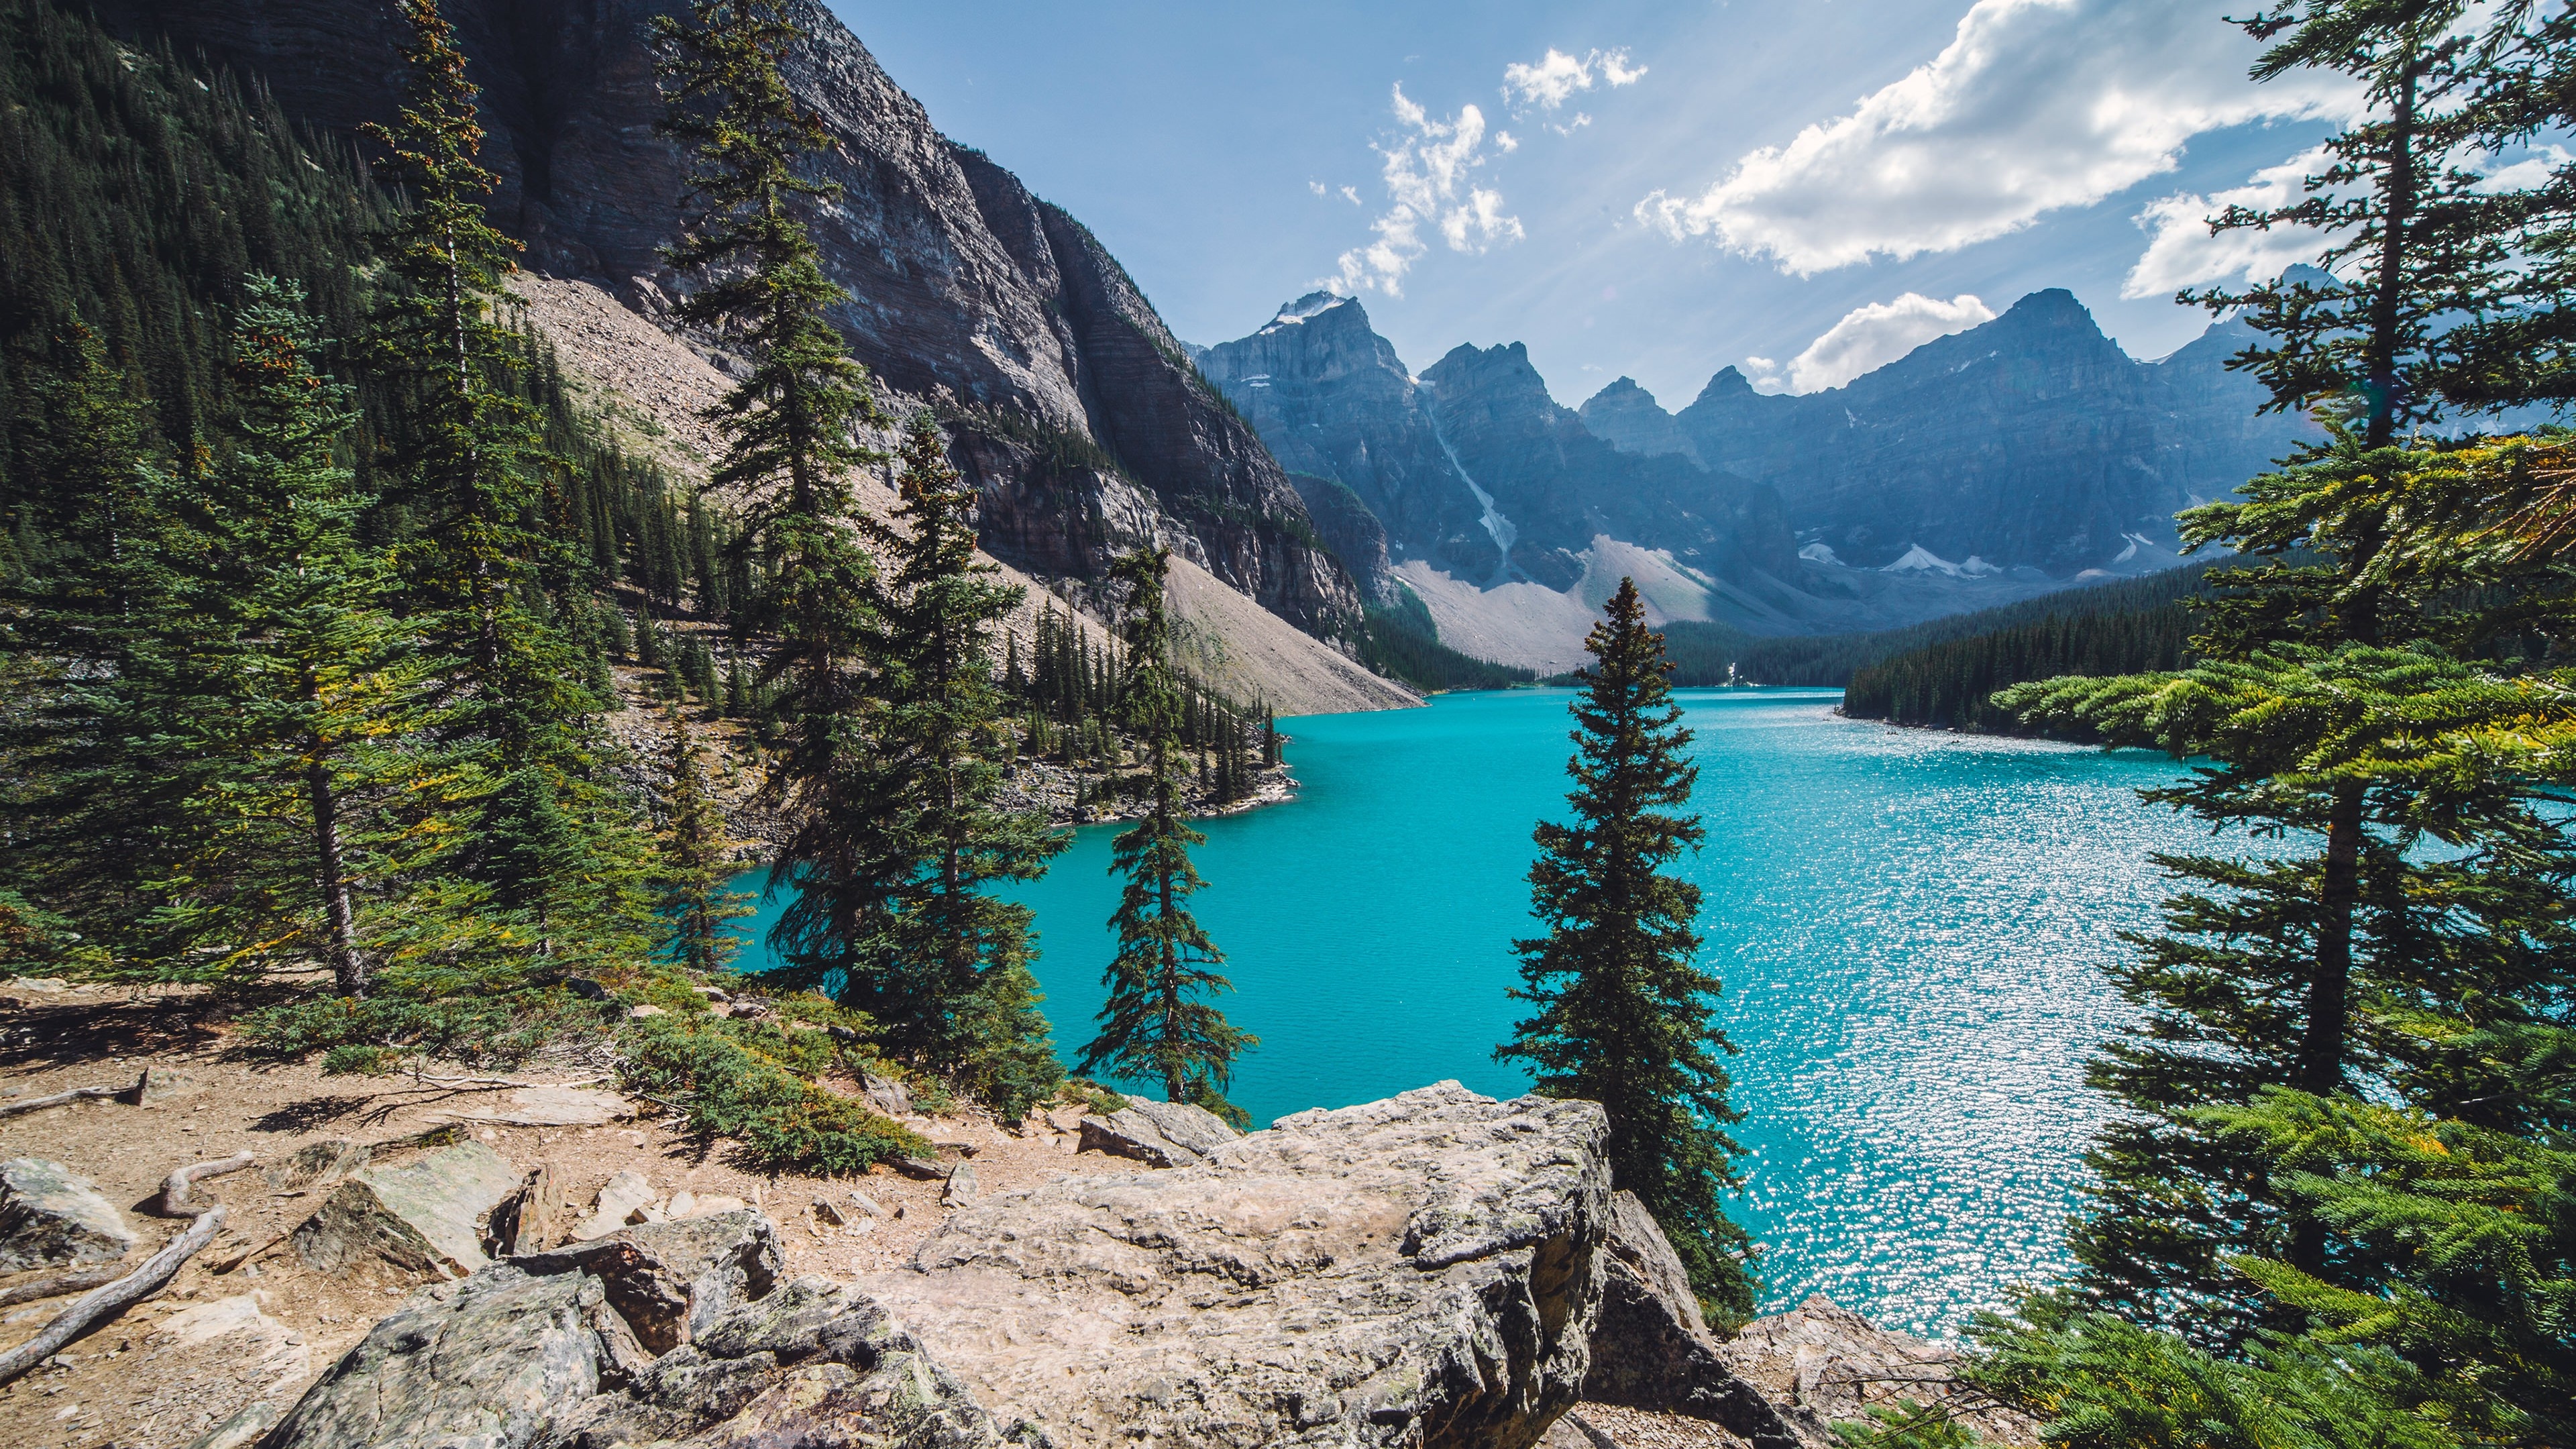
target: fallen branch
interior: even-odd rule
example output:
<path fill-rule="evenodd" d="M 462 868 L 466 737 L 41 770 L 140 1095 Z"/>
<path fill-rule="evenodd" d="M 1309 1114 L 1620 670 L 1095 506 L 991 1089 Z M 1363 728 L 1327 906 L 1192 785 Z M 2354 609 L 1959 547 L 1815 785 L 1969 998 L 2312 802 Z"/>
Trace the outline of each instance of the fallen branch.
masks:
<path fill-rule="evenodd" d="M 0 1119 L 88 1099 L 126 1098 L 138 1104 L 149 1079 L 148 1069 L 136 1083 L 126 1086 L 98 1086 L 73 1089 L 40 1098 L 0 1103 Z"/>
<path fill-rule="evenodd" d="M 159 1291 L 221 1228 L 225 1211 L 219 1204 L 198 1215 L 189 1228 L 133 1272 L 89 1292 L 49 1322 L 37 1335 L 0 1355 L 0 1386 L 14 1381 L 75 1340 L 103 1318 Z"/>
<path fill-rule="evenodd" d="M 154 1216 L 170 1218 L 193 1217 L 202 1209 L 190 1202 L 191 1188 L 199 1181 L 240 1171 L 255 1165 L 254 1155 L 245 1149 L 229 1158 L 201 1162 L 174 1170 L 166 1179 L 161 1192 L 142 1207 L 142 1211 Z"/>
<path fill-rule="evenodd" d="M 416 1083 L 447 1090 L 495 1090 L 546 1087 L 577 1087 L 591 1085 L 608 1079 L 601 1075 L 564 1082 L 543 1083 L 496 1077 L 434 1077 L 414 1072 L 410 1076 Z"/>
<path fill-rule="evenodd" d="M 0 1291 L 0 1308 L 88 1290 L 112 1281 L 121 1273 L 120 1265 L 110 1264 L 80 1270 L 47 1278 L 13 1284 Z"/>

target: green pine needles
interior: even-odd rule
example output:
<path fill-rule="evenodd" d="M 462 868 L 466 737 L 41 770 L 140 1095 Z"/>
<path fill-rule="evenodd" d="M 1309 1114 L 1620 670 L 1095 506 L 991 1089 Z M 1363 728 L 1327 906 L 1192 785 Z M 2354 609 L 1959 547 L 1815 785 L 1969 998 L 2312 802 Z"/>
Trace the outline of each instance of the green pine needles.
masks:
<path fill-rule="evenodd" d="M 1511 995 L 1535 1008 L 1496 1056 L 1528 1062 L 1544 1095 L 1600 1101 L 1608 1115 L 1614 1184 L 1637 1195 L 1670 1236 L 1712 1318 L 1736 1324 L 1751 1316 L 1755 1293 L 1749 1236 L 1723 1212 L 1720 1196 L 1740 1183 L 1734 1165 L 1741 1151 L 1724 1129 L 1742 1116 L 1728 1102 L 1729 1079 L 1720 1058 L 1733 1049 L 1708 1018 L 1722 983 L 1697 964 L 1699 889 L 1663 870 L 1705 838 L 1697 817 L 1685 814 L 1698 774 L 1683 754 L 1692 737 L 1672 704 L 1661 637 L 1648 628 L 1634 581 L 1624 579 L 1585 643 L 1595 662 L 1578 673 L 1571 823 L 1542 822 L 1533 833 L 1541 854 L 1530 870 L 1534 912 L 1550 934 L 1516 943 L 1524 985 Z"/>
<path fill-rule="evenodd" d="M 1258 1045 L 1257 1038 L 1232 1026 L 1207 997 L 1232 988 L 1214 969 L 1225 959 L 1188 909 L 1188 897 L 1203 885 L 1188 852 L 1206 838 L 1188 825 L 1182 802 L 1190 767 L 1181 745 L 1185 696 L 1170 656 L 1172 641 L 1166 599 L 1168 551 L 1150 548 L 1120 558 L 1113 575 L 1127 590 L 1122 633 L 1127 666 L 1119 690 L 1121 714 L 1143 749 L 1143 773 L 1133 784 L 1146 794 L 1146 815 L 1114 839 L 1111 872 L 1124 877 L 1119 906 L 1111 918 L 1118 951 L 1103 975 L 1109 994 L 1097 1016 L 1101 1030 L 1085 1048 L 1077 1070 L 1160 1082 L 1168 1102 L 1197 1103 L 1243 1126 L 1249 1119 L 1224 1099 L 1236 1057 Z"/>

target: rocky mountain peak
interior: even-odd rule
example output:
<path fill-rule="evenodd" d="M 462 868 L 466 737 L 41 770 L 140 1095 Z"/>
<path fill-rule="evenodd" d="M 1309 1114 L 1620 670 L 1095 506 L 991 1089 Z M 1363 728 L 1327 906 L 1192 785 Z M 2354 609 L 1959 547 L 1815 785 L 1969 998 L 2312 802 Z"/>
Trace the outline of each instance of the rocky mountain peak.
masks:
<path fill-rule="evenodd" d="M 1307 294 L 1281 308 L 1270 323 L 1264 326 L 1257 335 L 1269 335 L 1286 328 L 1301 326 L 1329 317 L 1327 324 L 1366 331 L 1371 329 L 1366 313 L 1356 298 L 1328 291 L 1318 290 Z"/>
<path fill-rule="evenodd" d="M 1675 419 L 1659 405 L 1653 396 L 1632 379 L 1622 376 L 1600 390 L 1577 411 L 1583 423 L 1593 433 L 1627 452 L 1651 455 L 1690 452 L 1690 443 L 1681 434 Z"/>

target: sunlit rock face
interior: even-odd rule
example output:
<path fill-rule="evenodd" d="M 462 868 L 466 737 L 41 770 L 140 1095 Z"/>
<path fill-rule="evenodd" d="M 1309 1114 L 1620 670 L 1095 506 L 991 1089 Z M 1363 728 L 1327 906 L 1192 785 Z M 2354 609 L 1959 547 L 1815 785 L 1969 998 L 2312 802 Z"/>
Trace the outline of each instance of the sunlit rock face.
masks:
<path fill-rule="evenodd" d="M 2026 296 L 2001 318 L 1931 343 L 1838 389 L 1801 396 L 1760 394 L 1730 366 L 1672 421 L 1699 461 L 1769 483 L 1778 490 L 1802 541 L 1825 543 L 1846 564 L 1883 568 L 1919 547 L 1940 558 L 2039 568 L 2059 577 L 2135 561 L 2137 540 L 2170 547 L 2176 510 L 2225 494 L 2315 431 L 2300 418 L 2255 413 L 2266 394 L 2253 380 L 2222 365 L 2254 337 L 2242 322 L 2223 323 L 2161 363 L 2130 359 L 2068 291 L 2053 289 Z M 1636 447 L 1650 426 L 1630 405 L 1604 409 L 1604 426 Z"/>
<path fill-rule="evenodd" d="M 1339 632 L 1360 606 L 1351 580 L 1314 538 L 1301 498 L 1250 427 L 1233 415 L 1118 264 L 1076 219 L 1031 195 L 1009 171 L 943 137 L 923 110 L 822 5 L 790 7 L 809 37 L 788 59 L 790 85 L 823 120 L 832 140 L 808 164 L 842 190 L 809 217 L 829 275 L 850 294 L 832 315 L 855 355 L 906 405 L 942 405 L 960 464 L 983 488 L 985 547 L 1041 575 L 1099 578 L 1115 551 L 1157 538 L 1314 634 Z M 483 98 L 484 160 L 500 177 L 492 212 L 526 247 L 531 267 L 605 282 L 632 307 L 661 320 L 679 283 L 658 255 L 680 229 L 682 158 L 652 127 L 662 109 L 648 48 L 650 18 L 683 10 L 676 0 L 446 0 Z M 291 116 L 342 136 L 389 115 L 401 92 L 395 7 L 333 0 L 105 0 L 103 18 L 140 39 L 158 36 L 264 77 Z"/>

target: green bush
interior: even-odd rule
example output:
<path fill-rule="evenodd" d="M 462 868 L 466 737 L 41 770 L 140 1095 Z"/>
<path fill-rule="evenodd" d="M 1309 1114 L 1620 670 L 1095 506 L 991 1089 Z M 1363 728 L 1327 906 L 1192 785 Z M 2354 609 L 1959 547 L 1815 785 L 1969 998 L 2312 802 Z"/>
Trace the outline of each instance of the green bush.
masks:
<path fill-rule="evenodd" d="M 628 1032 L 625 1074 L 632 1089 L 685 1112 L 688 1132 L 702 1139 L 729 1137 L 740 1142 L 753 1166 L 853 1174 L 881 1161 L 936 1155 L 929 1141 L 853 1099 L 829 1091 L 806 1079 L 835 1063 L 838 1044 L 826 1030 L 790 1030 L 781 1022 L 743 1022 L 708 1015 L 697 1018 L 650 1017 Z"/>
<path fill-rule="evenodd" d="M 545 987 L 427 999 L 381 995 L 367 999 L 315 998 L 252 1012 L 240 1020 L 242 1048 L 256 1056 L 292 1060 L 323 1052 L 326 1072 L 369 1073 L 392 1070 L 413 1057 L 444 1058 L 475 1066 L 513 1066 L 549 1047 L 606 1037 L 602 1005 L 583 1001 L 561 988 Z"/>
<path fill-rule="evenodd" d="M 1082 1104 L 1094 1114 L 1107 1116 L 1126 1109 L 1130 1104 L 1128 1098 L 1085 1078 L 1075 1077 L 1067 1080 L 1063 1086 L 1063 1094 Z"/>

